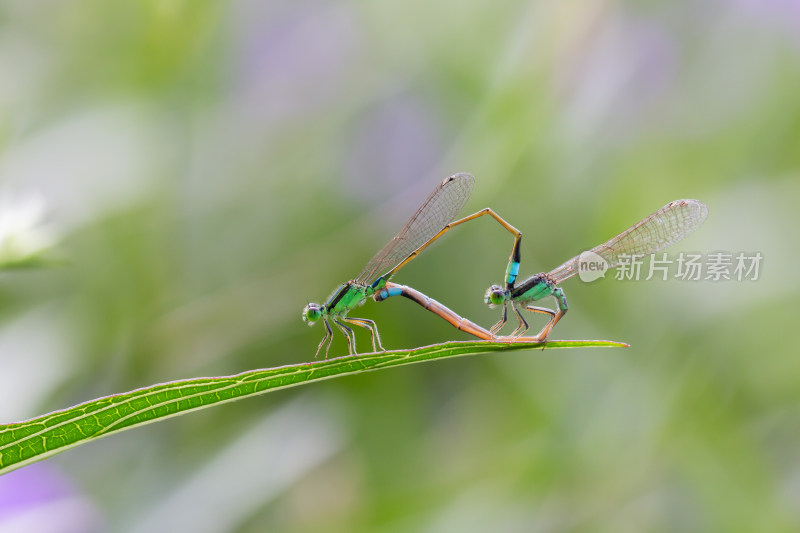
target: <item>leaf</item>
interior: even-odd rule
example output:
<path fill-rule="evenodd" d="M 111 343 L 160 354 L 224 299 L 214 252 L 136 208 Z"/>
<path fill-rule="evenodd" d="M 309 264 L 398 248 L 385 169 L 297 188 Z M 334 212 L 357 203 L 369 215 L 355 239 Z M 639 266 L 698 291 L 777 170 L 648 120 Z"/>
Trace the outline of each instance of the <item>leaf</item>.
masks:
<path fill-rule="evenodd" d="M 542 343 L 473 341 L 469 342 L 450 342 L 407 350 L 380 352 L 266 369 L 253 370 L 230 376 L 188 379 L 159 384 L 125 393 L 97 399 L 22 422 L 0 426 L 0 475 L 85 443 L 129 429 L 212 406 L 276 390 L 357 373 L 457 356 L 535 348 L 602 347 L 628 347 L 624 343 L 609 341 L 548 341 L 544 347 Z"/>

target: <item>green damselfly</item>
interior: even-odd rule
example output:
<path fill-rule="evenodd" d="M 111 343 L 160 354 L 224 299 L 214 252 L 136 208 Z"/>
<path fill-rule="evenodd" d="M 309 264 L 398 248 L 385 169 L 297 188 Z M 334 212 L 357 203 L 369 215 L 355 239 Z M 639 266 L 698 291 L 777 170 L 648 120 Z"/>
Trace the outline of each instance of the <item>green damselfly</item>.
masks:
<path fill-rule="evenodd" d="M 388 282 L 393 275 L 428 246 L 455 226 L 485 215 L 490 215 L 515 237 L 512 250 L 518 250 L 521 233 L 490 209 L 486 208 L 454 222 L 452 221 L 467 201 L 474 187 L 475 178 L 469 173 L 458 173 L 443 180 L 391 241 L 370 260 L 357 277 L 339 286 L 324 304 L 310 303 L 303 309 L 303 319 L 311 325 L 322 319 L 327 332 L 318 346 L 317 353 L 326 345 L 326 358 L 333 338 L 332 324 L 347 337 L 349 353 L 356 354 L 355 333 L 347 324 L 363 327 L 369 331 L 374 351 L 383 350 L 375 321 L 367 319 L 347 317 L 350 311 L 371 297 L 378 302 L 392 296 L 403 295 L 419 303 L 423 300 L 436 304 L 425 307 L 449 321 L 456 315 L 440 304 L 412 289 Z M 485 330 L 462 318 L 463 330 L 486 339 Z M 514 261 L 513 252 L 510 261 Z"/>
<path fill-rule="evenodd" d="M 484 301 L 492 307 L 503 306 L 502 318 L 488 331 L 495 336 L 506 322 L 509 304 L 518 319 L 518 327 L 512 332 L 511 337 L 522 335 L 530 328 L 520 311 L 525 310 L 550 316 L 548 322 L 536 336 L 525 338 L 544 343 L 552 329 L 568 310 L 566 298 L 559 284 L 579 273 L 579 260 L 583 254 L 572 258 L 550 272 L 537 274 L 515 286 L 519 268 L 519 247 L 521 240 L 517 239 L 510 263 L 506 271 L 505 286 L 492 285 L 485 293 Z M 616 267 L 628 257 L 644 257 L 655 253 L 681 240 L 700 226 L 707 216 L 708 210 L 705 204 L 697 200 L 686 199 L 673 201 L 610 240 L 590 250 L 606 262 L 607 268 Z M 551 295 L 556 303 L 557 311 L 528 304 Z"/>

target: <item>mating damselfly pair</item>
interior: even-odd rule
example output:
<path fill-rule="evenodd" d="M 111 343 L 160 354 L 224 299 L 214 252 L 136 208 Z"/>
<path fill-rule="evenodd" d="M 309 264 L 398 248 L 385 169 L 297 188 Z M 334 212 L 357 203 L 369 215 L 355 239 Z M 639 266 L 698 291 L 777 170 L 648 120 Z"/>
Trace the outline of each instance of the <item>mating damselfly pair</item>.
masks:
<path fill-rule="evenodd" d="M 508 342 L 546 342 L 553 327 L 569 309 L 564 292 L 559 285 L 579 272 L 579 256 L 575 256 L 550 272 L 537 274 L 516 285 L 520 265 L 522 233 L 488 207 L 463 218 L 453 221 L 470 196 L 476 179 L 466 172 L 447 177 L 441 182 L 392 240 L 372 258 L 357 277 L 339 286 L 324 304 L 309 303 L 303 311 L 303 318 L 311 325 L 322 319 L 327 331 L 318 346 L 317 355 L 324 345 L 327 357 L 333 337 L 332 326 L 340 330 L 347 340 L 350 354 L 356 354 L 355 332 L 349 325 L 361 326 L 370 332 L 373 350 L 383 350 L 376 324 L 371 320 L 346 316 L 350 311 L 370 299 L 377 301 L 400 295 L 412 300 L 444 319 L 457 328 L 481 339 Z M 514 236 L 512 248 L 503 286 L 493 285 L 485 292 L 484 301 L 491 306 L 502 306 L 502 318 L 488 330 L 457 314 L 442 304 L 408 286 L 392 283 L 390 278 L 428 246 L 454 227 L 485 215 L 491 216 Z M 607 268 L 616 268 L 626 257 L 651 255 L 681 240 L 700 226 L 707 216 L 707 207 L 698 200 L 678 200 L 671 202 L 608 241 L 589 250 L 607 263 Z M 548 316 L 548 322 L 536 336 L 523 336 L 530 327 L 522 314 L 522 310 Z M 498 336 L 499 331 L 506 322 L 510 306 L 518 321 L 518 326 L 509 336 Z M 556 305 L 554 310 L 529 304 L 548 296 L 554 297 Z"/>

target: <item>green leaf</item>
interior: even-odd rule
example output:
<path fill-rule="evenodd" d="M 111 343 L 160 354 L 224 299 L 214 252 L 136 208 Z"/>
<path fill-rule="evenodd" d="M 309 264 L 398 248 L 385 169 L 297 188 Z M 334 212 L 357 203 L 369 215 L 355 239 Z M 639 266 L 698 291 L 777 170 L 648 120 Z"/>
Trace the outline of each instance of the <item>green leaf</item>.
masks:
<path fill-rule="evenodd" d="M 444 358 L 495 352 L 537 348 L 600 347 L 628 347 L 625 343 L 609 341 L 548 341 L 545 346 L 541 343 L 472 341 L 474 342 L 450 342 L 407 350 L 372 353 L 267 369 L 253 370 L 231 376 L 189 379 L 163 383 L 121 394 L 101 398 L 22 422 L 0 426 L 0 475 L 74 447 L 121 431 L 212 406 L 276 390 L 346 375 Z"/>

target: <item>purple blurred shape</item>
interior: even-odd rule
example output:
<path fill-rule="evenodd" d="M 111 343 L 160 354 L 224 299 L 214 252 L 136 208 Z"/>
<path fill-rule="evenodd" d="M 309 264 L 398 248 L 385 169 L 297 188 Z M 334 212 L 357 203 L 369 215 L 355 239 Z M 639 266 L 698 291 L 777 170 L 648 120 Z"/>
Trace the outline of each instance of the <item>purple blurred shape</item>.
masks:
<path fill-rule="evenodd" d="M 388 194 L 409 189 L 424 180 L 430 181 L 430 187 L 436 182 L 430 180 L 430 173 L 441 156 L 441 144 L 437 135 L 438 125 L 435 119 L 435 113 L 422 102 L 406 96 L 396 96 L 367 110 L 364 116 L 355 126 L 349 148 L 345 150 L 344 172 L 351 190 L 359 197 L 368 202 L 385 199 Z"/>
<path fill-rule="evenodd" d="M 16 531 L 58 533 L 89 533 L 102 530 L 100 517 L 95 507 L 82 496 L 65 476 L 53 468 L 45 464 L 34 464 L 4 475 L 0 477 L 0 531 Z"/>
<path fill-rule="evenodd" d="M 244 94 L 248 108 L 260 115 L 275 116 L 302 112 L 311 107 L 330 101 L 337 87 L 342 87 L 350 66 L 356 67 L 355 52 L 359 38 L 358 26 L 352 13 L 344 7 L 324 3 L 314 6 L 290 4 L 286 7 L 275 8 L 275 3 L 255 3 L 242 4 L 235 27 L 239 33 L 237 73 L 236 77 L 237 91 Z"/>
<path fill-rule="evenodd" d="M 647 114 L 671 88 L 675 82 L 677 70 L 677 54 L 675 40 L 668 30 L 652 20 L 636 18 L 623 12 L 604 13 L 590 35 L 578 41 L 581 47 L 569 52 L 562 68 L 561 85 L 574 129 L 596 139 L 600 130 L 604 136 L 622 133 L 640 120 L 650 120 Z"/>
<path fill-rule="evenodd" d="M 758 20 L 770 25 L 772 27 L 786 29 L 789 37 L 794 39 L 797 44 L 800 44 L 800 1 L 796 0 L 735 0 L 731 5 L 736 6 L 751 20 Z"/>

